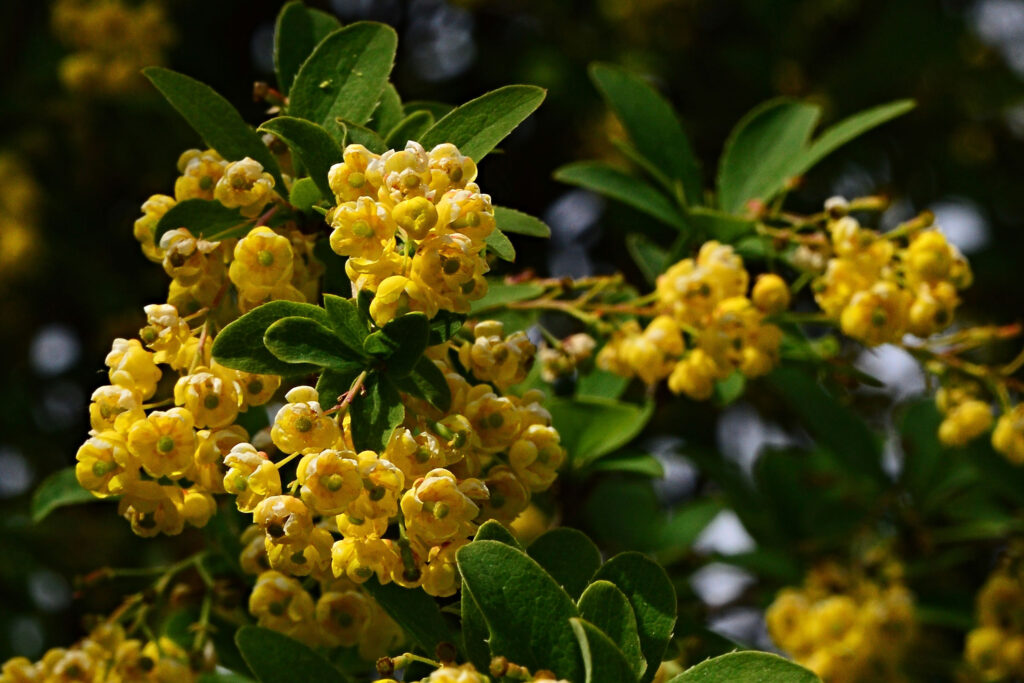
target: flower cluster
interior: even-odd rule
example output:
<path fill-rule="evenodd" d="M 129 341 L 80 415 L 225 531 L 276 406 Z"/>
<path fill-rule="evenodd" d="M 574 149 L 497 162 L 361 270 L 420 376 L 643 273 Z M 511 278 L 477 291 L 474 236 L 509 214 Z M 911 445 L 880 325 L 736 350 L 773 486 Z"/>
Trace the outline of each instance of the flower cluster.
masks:
<path fill-rule="evenodd" d="M 265 533 L 251 541 L 245 552 L 264 559 L 243 560 L 254 567 L 265 566 L 284 576 L 310 576 L 324 583 L 344 579 L 358 586 L 374 575 L 381 584 L 393 581 L 405 587 L 421 587 L 431 595 L 450 596 L 459 588 L 454 552 L 469 541 L 479 524 L 491 518 L 508 524 L 526 508 L 533 493 L 549 488 L 566 456 L 537 390 L 518 395 L 503 392 L 489 384 L 473 384 L 456 370 L 450 359 L 454 355 L 475 357 L 474 373 L 510 380 L 523 377 L 533 350 L 526 339 L 502 340 L 500 324 L 478 323 L 476 343 L 450 341 L 427 351 L 446 379 L 453 399 L 446 412 L 406 395 L 406 419 L 390 436 L 382 452 L 354 449 L 349 415 L 341 420 L 320 405 L 316 389 L 301 385 L 290 390 L 269 432 L 276 451 L 286 457 L 276 462 L 248 442 L 236 444 L 225 458 L 224 490 L 235 495 L 238 509 L 252 513 L 254 522 Z M 520 354 L 515 369 L 507 365 L 505 352 L 488 360 L 480 349 L 496 350 L 503 344 Z M 298 457 L 294 481 L 282 484 L 280 467 Z M 347 400 L 360 400 L 357 386 Z"/>
<path fill-rule="evenodd" d="M 0 152 L 0 177 L 5 178 L 0 190 L 0 287 L 13 277 L 26 271 L 38 246 L 37 222 L 39 217 L 40 197 L 39 187 L 27 170 L 24 162 L 11 152 Z"/>
<path fill-rule="evenodd" d="M 196 681 L 200 670 L 213 669 L 212 648 L 198 658 L 191 657 L 179 644 L 167 637 L 144 641 L 127 637 L 123 628 L 115 622 L 105 621 L 91 631 L 87 637 L 70 648 L 51 648 L 35 663 L 24 657 L 15 657 L 5 662 L 0 670 L 0 683 L 19 683 L 31 681 L 115 681 L 119 682 L 140 681 Z"/>
<path fill-rule="evenodd" d="M 440 309 L 467 314 L 470 302 L 486 295 L 488 266 L 483 254 L 486 239 L 496 227 L 490 196 L 482 193 L 475 183 L 476 165 L 452 144 L 441 144 L 426 152 L 420 144 L 410 141 L 404 150 L 390 150 L 381 155 L 373 154 L 360 144 L 346 146 L 343 163 L 332 166 L 328 179 L 337 204 L 326 217 L 332 228 L 329 244 L 337 254 L 349 257 L 345 266 L 355 294 L 365 289 L 376 293 L 370 311 L 378 326 L 408 311 L 420 311 L 432 318 Z"/>
<path fill-rule="evenodd" d="M 967 261 L 937 228 L 919 226 L 909 231 L 898 230 L 885 234 L 862 227 L 852 216 L 845 215 L 828 222 L 831 252 L 823 274 L 813 282 L 815 298 L 822 311 L 837 321 L 845 334 L 870 346 L 899 341 L 907 332 L 924 338 L 945 329 L 952 323 L 955 310 L 959 303 L 959 292 L 971 283 L 972 275 Z"/>
<path fill-rule="evenodd" d="M 815 567 L 808 575 L 802 588 L 787 588 L 780 591 L 766 613 L 767 628 L 774 642 L 798 662 L 818 674 L 825 682 L 902 680 L 898 672 L 898 666 L 914 632 L 913 597 L 903 583 L 901 567 L 893 563 L 886 564 L 875 576 L 857 568 L 847 570 L 832 562 Z"/>
<path fill-rule="evenodd" d="M 178 162 L 179 175 L 174 186 L 174 195 L 153 195 L 142 206 L 143 216 L 135 222 L 134 233 L 149 260 L 160 263 L 171 278 L 168 301 L 185 315 L 204 309 L 212 309 L 218 320 L 225 322 L 269 300 L 313 301 L 317 298 L 324 265 L 312 255 L 316 236 L 304 235 L 293 221 L 285 221 L 272 228 L 262 224 L 279 208 L 283 201 L 276 191 L 274 178 L 256 161 L 249 157 L 230 163 L 214 151 L 191 149 L 182 154 Z M 156 229 L 161 218 L 178 203 L 190 199 L 210 200 L 239 211 L 239 222 L 265 215 L 242 239 L 217 239 L 213 236 L 194 235 L 185 227 L 166 230 L 156 239 Z"/>
<path fill-rule="evenodd" d="M 138 72 L 144 67 L 162 63 L 164 51 L 174 39 L 162 5 L 154 0 L 147 0 L 139 4 L 127 3 L 120 0 L 57 0 L 52 11 L 52 24 L 57 37 L 74 51 L 60 62 L 59 73 L 61 80 L 70 90 L 92 94 L 117 94 L 135 90 L 144 83 Z"/>
<path fill-rule="evenodd" d="M 764 375 L 777 364 L 782 333 L 778 327 L 765 320 L 766 316 L 784 310 L 789 304 L 789 291 L 784 281 L 776 275 L 767 274 L 758 279 L 748 297 L 749 276 L 740 257 L 730 246 L 711 241 L 704 244 L 695 259 L 688 258 L 671 266 L 658 278 L 655 295 L 657 315 L 643 329 L 636 320 L 629 320 L 615 331 L 596 359 L 599 367 L 627 377 L 638 377 L 651 386 L 667 377 L 669 389 L 701 401 L 711 396 L 715 382 L 737 371 L 748 377 Z"/>
<path fill-rule="evenodd" d="M 978 594 L 976 600 L 977 626 L 967 634 L 964 657 L 968 664 L 986 681 L 993 681 L 1024 677 L 1024 579 L 1017 562 L 1006 562 L 990 576 Z"/>

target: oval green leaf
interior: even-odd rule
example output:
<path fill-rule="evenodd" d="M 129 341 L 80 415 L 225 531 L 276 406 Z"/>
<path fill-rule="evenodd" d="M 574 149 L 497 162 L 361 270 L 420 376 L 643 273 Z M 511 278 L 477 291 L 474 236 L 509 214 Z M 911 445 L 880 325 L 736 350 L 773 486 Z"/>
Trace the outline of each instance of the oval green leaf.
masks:
<path fill-rule="evenodd" d="M 599 193 L 621 202 L 656 219 L 661 222 L 680 231 L 687 229 L 687 224 L 679 208 L 667 196 L 644 181 L 614 166 L 601 162 L 586 161 L 573 163 L 557 169 L 553 176 L 556 180 Z"/>
<path fill-rule="evenodd" d="M 404 419 L 404 408 L 397 390 L 388 380 L 376 373 L 368 375 L 364 384 L 365 394 L 354 397 L 349 406 L 354 444 L 359 451 L 370 450 L 381 452 L 388 442 L 393 431 Z"/>
<path fill-rule="evenodd" d="M 623 593 L 613 583 L 600 579 L 589 585 L 580 597 L 577 605 L 582 617 L 602 631 L 616 646 L 627 662 L 635 677 L 641 676 L 645 671 L 647 666 L 644 659 L 640 642 L 637 623 L 632 607 Z"/>
<path fill-rule="evenodd" d="M 328 174 L 331 166 L 342 161 L 342 149 L 324 128 L 307 120 L 288 116 L 280 116 L 266 122 L 260 126 L 259 130 L 270 132 L 285 142 L 305 167 L 310 177 L 317 186 L 324 198 L 333 198 L 333 193 L 328 182 Z"/>
<path fill-rule="evenodd" d="M 272 301 L 258 307 L 229 324 L 216 336 L 212 349 L 213 358 L 221 365 L 246 372 L 287 376 L 300 375 L 316 371 L 319 367 L 311 364 L 293 364 L 280 360 L 267 349 L 263 341 L 267 329 L 274 323 L 283 318 L 298 316 L 311 319 L 326 327 L 330 324 L 326 311 L 316 305 L 286 301 Z"/>
<path fill-rule="evenodd" d="M 385 143 L 388 148 L 402 149 L 408 141 L 418 141 L 423 135 L 434 123 L 434 117 L 430 112 L 421 110 L 412 113 L 400 120 L 386 135 Z"/>
<path fill-rule="evenodd" d="M 288 363 L 309 363 L 339 372 L 346 373 L 362 368 L 361 358 L 346 347 L 330 329 L 313 320 L 303 317 L 285 317 L 271 324 L 264 334 L 264 345 L 278 359 Z"/>
<path fill-rule="evenodd" d="M 811 671 L 789 660 L 774 654 L 759 652 L 745 651 L 727 654 L 704 661 L 672 678 L 668 683 L 761 683 L 768 681 L 775 683 L 821 683 L 821 679 Z"/>
<path fill-rule="evenodd" d="M 332 32 L 341 28 L 341 24 L 335 17 L 319 10 L 308 8 L 299 0 L 284 4 L 278 15 L 274 38 L 274 61 L 279 87 L 282 93 L 287 95 L 291 88 L 296 74 L 301 66 L 319 42 Z"/>
<path fill-rule="evenodd" d="M 541 565 L 572 598 L 578 598 L 602 563 L 601 553 L 595 544 L 583 532 L 567 527 L 560 527 L 546 532 L 531 543 L 527 550 L 528 555 Z"/>
<path fill-rule="evenodd" d="M 243 217 L 238 210 L 226 207 L 218 201 L 195 198 L 179 202 L 170 208 L 157 222 L 154 233 L 154 240 L 158 245 L 163 234 L 170 230 L 186 227 L 194 236 L 213 241 L 242 235 L 254 224 L 254 220 Z"/>
<path fill-rule="evenodd" d="M 636 681 L 637 677 L 623 653 L 611 639 L 596 626 L 580 618 L 572 618 L 569 623 L 575 635 L 584 661 L 586 683 L 624 683 L 628 681 Z"/>
<path fill-rule="evenodd" d="M 44 519 L 54 510 L 60 507 L 99 500 L 89 491 L 83 488 L 79 483 L 76 476 L 75 467 L 71 466 L 50 474 L 35 490 L 33 494 L 30 508 L 32 523 L 39 523 Z"/>
<path fill-rule="evenodd" d="M 420 142 L 428 150 L 439 144 L 448 142 L 456 145 L 464 155 L 468 156 L 478 163 L 500 142 L 539 107 L 546 95 L 545 90 L 536 86 L 522 85 L 509 85 L 487 93 L 455 109 L 443 117 L 426 132 Z"/>
<path fill-rule="evenodd" d="M 551 234 L 550 227 L 538 218 L 511 208 L 495 206 L 494 211 L 496 223 L 499 229 L 505 233 L 512 233 L 535 237 L 549 238 Z"/>
<path fill-rule="evenodd" d="M 236 634 L 235 641 L 245 661 L 259 681 L 263 683 L 277 683 L 294 679 L 297 672 L 301 672 L 301 677 L 304 682 L 319 683 L 336 683 L 347 679 L 325 659 L 307 646 L 283 634 L 256 626 L 242 626 Z"/>

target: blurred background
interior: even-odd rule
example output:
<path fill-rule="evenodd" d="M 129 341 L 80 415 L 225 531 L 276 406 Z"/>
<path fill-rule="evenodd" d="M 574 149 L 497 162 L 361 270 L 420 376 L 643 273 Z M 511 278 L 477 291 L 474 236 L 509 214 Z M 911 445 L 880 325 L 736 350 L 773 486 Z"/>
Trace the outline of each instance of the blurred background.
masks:
<path fill-rule="evenodd" d="M 521 238 L 517 269 L 572 276 L 618 269 L 637 275 L 622 246 L 625 231 L 648 219 L 550 179 L 555 167 L 577 159 L 616 156 L 608 137 L 617 131 L 585 72 L 591 61 L 611 61 L 647 74 L 675 105 L 703 163 L 708 187 L 727 132 L 748 109 L 779 94 L 811 99 L 825 107 L 825 124 L 882 102 L 911 96 L 919 105 L 912 113 L 845 147 L 818 166 L 790 201 L 794 209 L 815 210 L 827 196 L 887 192 L 894 204 L 881 220 L 889 226 L 927 207 L 971 260 L 977 277 L 965 304 L 979 320 L 1001 320 L 1024 310 L 1020 273 L 1024 250 L 1024 0 L 929 1 L 923 0 L 517 0 L 311 0 L 308 4 L 334 13 L 346 22 L 367 18 L 392 24 L 401 35 L 394 81 L 404 100 L 429 99 L 460 103 L 505 83 L 533 83 L 549 89 L 546 103 L 480 169 L 480 185 L 499 203 L 544 217 L 554 230 L 550 243 Z M 158 61 L 214 86 L 255 123 L 262 113 L 251 97 L 253 81 L 272 81 L 272 25 L 281 3 L 268 0 L 125 2 L 135 14 L 118 15 L 87 36 L 64 3 L 5 0 L 0 7 L 0 367 L 0 662 L 15 653 L 31 657 L 79 637 L 82 614 L 109 609 L 125 586 L 103 583 L 76 599 L 76 577 L 100 565 L 141 566 L 199 541 L 188 532 L 172 543 L 136 540 L 110 505 L 94 504 L 58 511 L 37 528 L 28 519 L 29 492 L 48 474 L 70 464 L 88 429 L 87 404 L 113 337 L 135 335 L 143 320 L 142 306 L 165 299 L 167 280 L 161 269 L 144 260 L 131 233 L 140 205 L 150 194 L 171 192 L 178 154 L 200 141 L 136 72 Z M 652 444 L 668 470 L 659 492 L 666 505 L 693 495 L 698 482 L 691 464 L 677 454 L 680 436 L 710 443 L 747 468 L 763 445 L 786 443 L 786 434 L 743 401 L 712 420 Z M 766 647 L 758 611 L 729 605 L 751 583 L 741 570 L 709 565 L 693 575 L 689 585 L 707 608 L 702 614 L 716 631 Z M 864 358 L 865 367 L 888 380 L 885 400 L 901 400 L 923 390 L 923 381 L 910 361 L 883 350 Z M 698 551 L 734 552 L 750 543 L 734 516 L 723 512 L 699 539 Z"/>

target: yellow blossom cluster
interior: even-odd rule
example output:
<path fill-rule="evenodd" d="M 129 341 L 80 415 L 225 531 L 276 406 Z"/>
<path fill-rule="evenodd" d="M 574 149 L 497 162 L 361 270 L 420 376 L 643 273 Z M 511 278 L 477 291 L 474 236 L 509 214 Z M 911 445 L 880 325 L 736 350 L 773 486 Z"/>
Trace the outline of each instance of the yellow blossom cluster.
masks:
<path fill-rule="evenodd" d="M 818 674 L 826 683 L 903 680 L 899 672 L 900 662 L 914 634 L 914 611 L 912 595 L 902 582 L 902 567 L 890 561 L 874 576 L 858 568 L 847 569 L 833 563 L 820 564 L 810 572 L 801 588 L 787 588 L 780 591 L 766 613 L 767 628 L 774 642 L 798 662 Z"/>
<path fill-rule="evenodd" d="M 269 433 L 274 447 L 285 458 L 276 462 L 248 442 L 235 444 L 225 458 L 224 490 L 235 495 L 239 510 L 250 513 L 263 534 L 250 540 L 242 564 L 270 569 L 285 577 L 310 576 L 322 583 L 345 579 L 358 586 L 374 575 L 380 583 L 395 582 L 406 587 L 420 587 L 433 596 L 453 596 L 460 584 L 454 556 L 484 520 L 495 519 L 508 524 L 526 508 L 533 493 L 549 488 L 566 456 L 539 391 L 528 391 L 519 397 L 487 384 L 471 384 L 448 360 L 458 352 L 471 353 L 476 344 L 457 350 L 456 341 L 429 348 L 428 354 L 446 379 L 452 396 L 451 408 L 443 412 L 421 400 L 405 395 L 406 420 L 391 434 L 382 452 L 354 449 L 349 415 L 342 420 L 320 405 L 318 391 L 308 386 L 296 386 L 286 393 L 287 403 L 279 410 Z M 478 354 L 476 372 L 511 378 L 525 377 L 526 363 L 511 371 L 499 362 L 491 369 Z M 501 339 L 500 326 L 488 321 L 477 324 L 478 338 Z M 298 457 L 294 481 L 284 486 L 279 467 Z M 533 358 L 532 344 L 517 339 L 523 358 Z"/>
<path fill-rule="evenodd" d="M 906 333 L 925 338 L 944 329 L 952 323 L 955 309 L 960 302 L 958 292 L 971 284 L 972 275 L 967 261 L 936 227 L 904 231 L 898 230 L 885 234 L 863 227 L 851 215 L 828 221 L 831 254 L 824 271 L 813 283 L 815 299 L 826 315 L 838 321 L 845 334 L 870 346 L 900 341 Z"/>
<path fill-rule="evenodd" d="M 272 228 L 259 222 L 241 239 L 211 240 L 202 235 L 194 235 L 184 226 L 167 230 L 156 240 L 156 228 L 161 218 L 179 202 L 194 199 L 215 200 L 227 208 L 239 210 L 241 220 L 271 215 L 283 201 L 275 190 L 273 177 L 252 157 L 229 163 L 213 150 L 192 149 L 183 153 L 178 162 L 179 177 L 175 180 L 174 195 L 152 195 L 142 206 L 143 215 L 135 222 L 134 233 L 148 259 L 161 264 L 172 280 L 167 300 L 183 314 L 190 314 L 205 308 L 212 309 L 217 320 L 226 322 L 269 300 L 315 301 L 324 265 L 312 255 L 316 236 L 303 234 L 292 220 Z"/>
<path fill-rule="evenodd" d="M 643 329 L 636 320 L 629 320 L 617 329 L 597 357 L 598 367 L 628 377 L 638 377 L 651 386 L 667 377 L 669 389 L 700 401 L 711 397 L 715 382 L 737 371 L 748 377 L 764 375 L 777 364 L 782 333 L 778 327 L 766 321 L 766 316 L 783 310 L 789 305 L 789 292 L 784 280 L 770 273 L 759 278 L 748 297 L 749 276 L 740 257 L 730 246 L 711 241 L 702 246 L 696 258 L 689 258 L 672 265 L 658 278 L 656 288 L 656 316 Z"/>
<path fill-rule="evenodd" d="M 16 657 L 6 661 L 0 669 L 0 683 L 58 682 L 62 683 L 75 681 L 120 683 L 196 681 L 201 670 L 213 669 L 213 654 L 211 646 L 197 659 L 192 657 L 176 642 L 167 637 L 144 641 L 127 637 L 123 628 L 115 622 L 105 621 L 91 631 L 87 637 L 71 647 L 50 649 L 35 663 L 24 657 Z"/>
<path fill-rule="evenodd" d="M 0 188 L 0 287 L 15 276 L 27 271 L 39 244 L 37 223 L 39 218 L 40 188 L 29 173 L 23 160 L 9 152 L 0 152 L 0 177 L 5 178 Z"/>
<path fill-rule="evenodd" d="M 955 378 L 939 389 L 936 395 L 936 404 L 944 417 L 938 432 L 941 443 L 955 447 L 963 446 L 988 431 L 995 424 L 990 438 L 994 449 L 1016 465 L 1024 464 L 1024 404 L 1006 404 L 998 420 L 994 420 L 990 402 L 985 399 L 982 389 L 977 382 Z"/>
<path fill-rule="evenodd" d="M 1015 561 L 1006 562 L 990 576 L 976 597 L 977 626 L 966 635 L 964 658 L 983 681 L 992 681 L 1014 679 L 1024 676 L 1024 577 Z"/>
<path fill-rule="evenodd" d="M 140 3 L 129 3 L 122 0 L 58 0 L 53 6 L 51 19 L 55 35 L 73 52 L 60 61 L 59 78 L 69 90 L 90 94 L 118 94 L 138 89 L 144 82 L 139 73 L 142 68 L 163 63 L 165 49 L 173 42 L 174 36 L 162 4 L 154 0 L 146 0 Z"/>
<path fill-rule="evenodd" d="M 440 309 L 467 314 L 471 302 L 486 295 L 488 266 L 482 252 L 496 224 L 489 194 L 482 194 L 475 181 L 477 170 L 473 160 L 461 154 L 456 146 L 445 143 L 428 151 L 411 140 L 403 150 L 390 150 L 378 156 L 357 143 L 346 146 L 342 162 L 331 167 L 328 180 L 337 204 L 326 217 L 331 227 L 330 245 L 337 254 L 348 257 L 346 271 L 353 284 L 354 295 L 365 289 L 376 293 L 370 312 L 378 326 L 408 311 L 420 311 L 432 318 Z"/>

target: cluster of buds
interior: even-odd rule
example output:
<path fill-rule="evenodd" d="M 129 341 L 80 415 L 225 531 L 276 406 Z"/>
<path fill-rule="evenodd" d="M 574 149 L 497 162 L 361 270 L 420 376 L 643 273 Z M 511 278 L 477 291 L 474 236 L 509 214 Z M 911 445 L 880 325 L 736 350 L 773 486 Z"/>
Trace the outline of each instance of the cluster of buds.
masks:
<path fill-rule="evenodd" d="M 24 657 L 15 657 L 5 662 L 0 670 L 0 683 L 15 683 L 36 681 L 196 681 L 203 670 L 212 670 L 214 662 L 211 644 L 197 657 L 189 655 L 178 643 L 167 637 L 146 641 L 127 637 L 123 628 L 115 622 L 105 621 L 92 630 L 88 636 L 71 647 L 50 649 L 35 663 Z"/>
<path fill-rule="evenodd" d="M 944 330 L 953 322 L 954 312 L 960 301 L 958 292 L 971 284 L 972 276 L 968 263 L 955 246 L 949 244 L 942 232 L 931 226 L 931 214 L 926 214 L 896 230 L 885 234 L 863 227 L 851 216 L 842 214 L 842 204 L 832 200 L 829 205 L 838 217 L 827 222 L 831 252 L 823 274 L 813 282 L 815 299 L 826 315 L 838 321 L 845 334 L 870 346 L 900 341 L 907 332 L 923 338 Z"/>
<path fill-rule="evenodd" d="M 988 579 L 976 597 L 977 626 L 966 635 L 964 658 L 981 680 L 992 681 L 1012 679 L 1024 676 L 1024 574 L 1021 570 L 1020 559 L 1016 557 L 1008 557 Z"/>
<path fill-rule="evenodd" d="M 163 62 L 164 50 L 173 42 L 174 36 L 161 3 L 154 0 L 147 0 L 141 3 L 130 3 L 119 0 L 57 0 L 52 11 L 52 23 L 56 36 L 73 51 L 62 60 L 59 67 L 59 76 L 66 87 L 73 91 L 94 94 L 118 94 L 137 90 L 144 83 L 139 74 L 142 68 Z"/>
<path fill-rule="evenodd" d="M 671 266 L 656 281 L 656 316 L 643 329 L 636 320 L 629 320 L 617 329 L 597 357 L 598 367 L 628 377 L 638 377 L 651 386 L 667 378 L 670 391 L 699 400 L 710 398 L 715 382 L 737 371 L 748 377 L 758 377 L 768 372 L 778 363 L 781 329 L 765 320 L 767 316 L 784 310 L 789 305 L 789 290 L 780 277 L 770 274 L 760 277 L 748 295 L 749 276 L 739 255 L 729 246 L 710 241 L 704 244 L 695 259 L 686 259 Z"/>
<path fill-rule="evenodd" d="M 317 298 L 324 267 L 313 255 L 315 236 L 303 235 L 294 222 L 288 221 L 271 229 L 260 222 L 242 239 L 210 240 L 183 227 L 165 231 L 156 242 L 155 232 L 160 219 L 179 202 L 191 199 L 215 200 L 225 207 L 238 210 L 242 217 L 255 218 L 261 214 L 269 217 L 283 200 L 274 188 L 275 180 L 258 162 L 248 157 L 236 162 L 224 161 L 216 151 L 191 149 L 182 154 L 178 162 L 179 175 L 174 186 L 174 195 L 152 195 L 142 206 L 143 216 L 135 222 L 134 233 L 148 259 L 161 263 L 171 280 L 168 301 L 184 314 L 212 308 L 220 321 L 225 322 L 269 300 L 312 301 Z"/>
<path fill-rule="evenodd" d="M 365 289 L 376 293 L 370 312 L 378 326 L 408 311 L 420 311 L 432 318 L 440 309 L 467 314 L 470 303 L 486 295 L 488 266 L 483 254 L 486 239 L 496 226 L 490 198 L 474 182 L 477 167 L 452 144 L 441 144 L 426 152 L 420 144 L 410 141 L 404 150 L 391 150 L 377 156 L 358 143 L 346 146 L 343 163 L 332 166 L 328 177 L 337 204 L 326 217 L 333 230 L 329 241 L 336 254 L 349 257 L 345 266 L 355 294 Z"/>
<path fill-rule="evenodd" d="M 820 565 L 810 572 L 801 588 L 787 588 L 780 591 L 766 613 L 768 631 L 775 643 L 799 663 L 813 671 L 829 683 L 872 680 L 900 680 L 899 665 L 915 631 L 913 597 L 902 581 L 902 568 L 890 560 L 870 573 L 859 567 L 849 569 L 830 562 Z"/>

